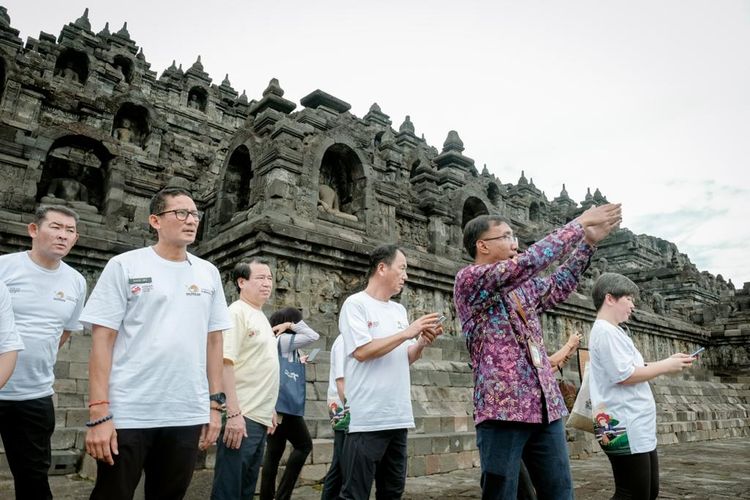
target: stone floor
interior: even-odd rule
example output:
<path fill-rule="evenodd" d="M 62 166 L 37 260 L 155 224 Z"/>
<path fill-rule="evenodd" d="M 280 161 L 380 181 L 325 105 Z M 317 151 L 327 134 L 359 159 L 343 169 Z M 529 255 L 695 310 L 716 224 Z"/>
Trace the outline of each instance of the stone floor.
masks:
<path fill-rule="evenodd" d="M 660 448 L 661 491 L 660 498 L 669 499 L 750 499 L 750 437 L 732 440 L 723 440 L 677 444 Z M 404 498 L 413 500 L 442 499 L 470 499 L 481 498 L 478 486 L 479 474 L 477 469 L 408 479 Z M 591 458 L 571 461 L 577 499 L 606 499 L 612 495 L 612 480 L 608 460 L 599 452 Z M 57 500 L 75 500 L 87 497 L 93 484 L 89 481 L 78 479 L 78 475 L 52 477 L 53 492 Z M 201 500 L 209 498 L 212 471 L 196 471 L 188 496 L 188 500 Z M 320 498 L 319 485 L 299 487 L 295 492 L 294 499 L 309 500 Z M 0 478 L 0 489 L 3 498 L 12 498 L 12 482 L 6 478 Z"/>

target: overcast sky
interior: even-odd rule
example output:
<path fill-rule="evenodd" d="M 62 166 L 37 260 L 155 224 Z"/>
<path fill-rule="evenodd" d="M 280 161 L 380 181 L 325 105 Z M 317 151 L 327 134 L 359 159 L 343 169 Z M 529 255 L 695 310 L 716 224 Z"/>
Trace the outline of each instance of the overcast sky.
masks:
<path fill-rule="evenodd" d="M 522 169 L 550 199 L 558 195 L 564 182 L 573 200 L 582 201 L 588 187 L 599 188 L 609 200 L 624 203 L 624 227 L 673 241 L 702 269 L 731 278 L 737 287 L 750 280 L 750 51 L 750 1 L 713 0 L 635 1 L 412 1 L 408 0 L 371 2 L 310 0 L 241 1 L 56 1 L 5 0 L 12 22 L 24 41 L 42 31 L 58 35 L 63 25 L 78 18 L 88 4 L 93 31 L 98 32 L 107 20 L 114 32 L 127 20 L 129 32 L 159 76 L 174 58 L 187 69 L 200 53 L 204 67 L 218 85 L 227 72 L 234 88 L 258 99 L 271 77 L 278 77 L 287 97 L 295 102 L 318 87 L 352 104 L 352 113 L 363 117 L 372 103 L 377 101 L 397 129 L 407 113 L 428 142 L 440 149 L 449 129 L 458 130 L 469 156 L 506 182 L 517 182 Z"/>

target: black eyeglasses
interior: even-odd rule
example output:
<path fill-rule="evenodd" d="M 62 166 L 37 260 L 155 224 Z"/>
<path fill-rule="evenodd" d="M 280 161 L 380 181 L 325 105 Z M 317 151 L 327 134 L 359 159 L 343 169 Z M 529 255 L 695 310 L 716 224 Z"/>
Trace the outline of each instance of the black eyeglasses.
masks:
<path fill-rule="evenodd" d="M 161 216 L 170 213 L 174 213 L 177 220 L 182 221 L 186 221 L 189 214 L 198 222 L 203 218 L 203 212 L 199 211 L 192 211 L 185 209 L 174 209 L 165 211 L 155 214 L 157 216 Z"/>
<path fill-rule="evenodd" d="M 508 241 L 510 243 L 518 243 L 518 239 L 515 235 L 511 234 L 507 234 L 499 236 L 490 238 L 482 238 L 479 240 L 484 241 L 498 240 L 497 239 Z"/>

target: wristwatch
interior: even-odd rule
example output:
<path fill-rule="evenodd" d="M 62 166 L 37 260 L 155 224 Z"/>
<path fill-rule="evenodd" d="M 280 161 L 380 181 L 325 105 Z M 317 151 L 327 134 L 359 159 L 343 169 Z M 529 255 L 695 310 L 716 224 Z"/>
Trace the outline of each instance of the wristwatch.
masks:
<path fill-rule="evenodd" d="M 216 402 L 218 403 L 220 408 L 224 408 L 226 401 L 226 397 L 225 393 L 221 392 L 217 392 L 219 393 L 210 394 L 209 398 L 210 402 Z"/>

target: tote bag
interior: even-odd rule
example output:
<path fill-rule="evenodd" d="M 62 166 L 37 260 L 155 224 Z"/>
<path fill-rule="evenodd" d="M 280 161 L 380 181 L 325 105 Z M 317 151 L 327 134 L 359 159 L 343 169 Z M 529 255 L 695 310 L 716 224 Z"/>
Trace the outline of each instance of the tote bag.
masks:
<path fill-rule="evenodd" d="M 589 382 L 589 374 L 588 363 L 586 363 L 584 370 L 582 382 L 571 412 L 567 422 L 567 426 L 594 434 L 594 430 L 592 408 L 590 397 Z"/>
<path fill-rule="evenodd" d="M 289 355 L 282 355 L 281 351 L 280 340 L 277 345 L 279 355 L 280 371 L 280 380 L 279 393 L 276 408 L 276 412 L 290 415 L 303 416 L 305 407 L 306 389 L 305 366 L 300 360 L 299 353 L 294 347 L 294 341 L 296 334 L 292 334 L 292 338 L 290 342 Z"/>

